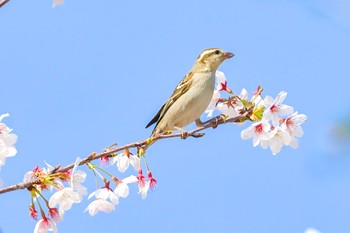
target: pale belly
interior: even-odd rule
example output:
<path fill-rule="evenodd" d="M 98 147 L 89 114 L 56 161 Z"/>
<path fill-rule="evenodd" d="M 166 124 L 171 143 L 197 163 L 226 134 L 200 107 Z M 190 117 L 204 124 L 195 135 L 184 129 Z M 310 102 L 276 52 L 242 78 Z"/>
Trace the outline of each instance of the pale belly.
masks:
<path fill-rule="evenodd" d="M 209 76 L 200 79 L 194 80 L 196 85 L 194 85 L 184 94 L 180 97 L 166 113 L 162 120 L 165 124 L 163 130 L 173 130 L 177 127 L 179 128 L 183 128 L 200 118 L 201 115 L 205 110 L 209 104 L 213 94 L 214 86 L 215 82 L 214 75 L 207 75 Z"/>

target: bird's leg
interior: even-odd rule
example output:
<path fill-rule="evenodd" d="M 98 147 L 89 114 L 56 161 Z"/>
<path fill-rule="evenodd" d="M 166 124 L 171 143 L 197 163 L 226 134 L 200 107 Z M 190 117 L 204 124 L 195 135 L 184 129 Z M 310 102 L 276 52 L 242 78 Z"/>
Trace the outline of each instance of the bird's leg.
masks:
<path fill-rule="evenodd" d="M 199 118 L 195 120 L 195 123 L 197 127 L 201 127 L 205 124 L 199 119 L 201 118 Z"/>
<path fill-rule="evenodd" d="M 218 118 L 215 118 L 215 121 L 211 121 L 210 123 L 213 129 L 215 129 L 218 125 L 219 121 Z"/>
<path fill-rule="evenodd" d="M 175 126 L 174 129 L 179 130 L 181 133 L 181 139 L 186 139 L 188 137 L 188 133 L 183 129 L 179 127 Z"/>

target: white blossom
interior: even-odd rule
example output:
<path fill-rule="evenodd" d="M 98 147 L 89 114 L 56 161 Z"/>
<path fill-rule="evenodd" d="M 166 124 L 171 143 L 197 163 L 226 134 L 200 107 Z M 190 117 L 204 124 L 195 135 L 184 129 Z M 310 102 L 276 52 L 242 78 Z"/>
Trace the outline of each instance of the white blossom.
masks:
<path fill-rule="evenodd" d="M 70 187 L 66 187 L 56 192 L 50 197 L 49 204 L 50 208 L 53 208 L 59 205 L 61 210 L 65 211 L 70 209 L 73 203 L 77 203 L 81 202 L 82 199 L 80 195 Z"/>
<path fill-rule="evenodd" d="M 138 186 L 139 190 L 138 194 L 140 194 L 143 200 L 144 199 L 147 197 L 147 194 L 150 187 L 149 181 L 145 181 L 147 182 L 144 182 L 144 184 L 139 184 Z"/>
<path fill-rule="evenodd" d="M 128 168 L 130 164 L 133 166 L 136 171 L 138 171 L 140 167 L 140 159 L 138 156 L 134 155 L 127 151 L 126 151 L 112 158 L 111 163 L 112 164 L 117 163 L 118 170 L 121 172 L 125 172 Z"/>
<path fill-rule="evenodd" d="M 279 123 L 279 117 L 294 113 L 293 107 L 286 105 L 282 104 L 283 100 L 287 97 L 287 92 L 281 91 L 275 99 L 269 96 L 266 96 L 264 100 L 265 108 L 265 112 L 264 110 L 263 117 L 267 120 L 271 120 L 273 125 L 278 127 Z"/>
<path fill-rule="evenodd" d="M 17 139 L 17 135 L 10 133 L 12 130 L 5 124 L 1 122 L 0 123 L 0 168 L 5 165 L 6 158 L 15 156 L 17 153 L 17 151 L 14 145 L 16 143 Z M 0 121 L 4 118 L 9 116 L 8 112 L 7 114 L 4 114 L 0 115 Z"/>
<path fill-rule="evenodd" d="M 125 178 L 120 181 L 117 185 L 114 191 L 115 194 L 120 197 L 125 198 L 129 195 L 129 189 L 128 184 L 130 183 L 134 183 L 138 181 L 137 177 L 133 175 L 130 176 Z"/>
<path fill-rule="evenodd" d="M 79 195 L 85 195 L 89 192 L 87 192 L 87 188 L 80 184 L 85 181 L 87 175 L 84 171 L 78 170 L 77 169 L 81 160 L 79 157 L 78 157 L 72 170 L 70 182 L 70 186 L 75 190 L 77 191 Z"/>
<path fill-rule="evenodd" d="M 307 120 L 307 116 L 303 114 L 298 114 L 298 112 L 295 112 L 290 116 L 283 120 L 283 122 L 282 127 L 286 130 L 294 137 L 302 137 L 303 135 L 303 131 L 301 127 L 301 123 L 302 124 Z"/>
<path fill-rule="evenodd" d="M 117 205 L 119 203 L 119 199 L 117 195 L 109 188 L 104 187 L 100 189 L 98 189 L 90 194 L 88 197 L 88 199 L 92 198 L 94 195 L 96 199 L 101 199 L 105 200 L 109 199 L 114 205 Z"/>
<path fill-rule="evenodd" d="M 271 136 L 270 134 L 271 126 L 269 122 L 265 120 L 264 120 L 252 124 L 252 125 L 245 129 L 241 132 L 241 138 L 244 140 L 251 138 L 253 138 L 253 146 L 255 147 L 260 144 L 261 141 L 264 140 L 269 140 Z"/>
<path fill-rule="evenodd" d="M 88 205 L 88 206 L 84 211 L 84 212 L 88 211 L 91 216 L 93 216 L 97 214 L 100 211 L 107 213 L 108 213 L 115 210 L 115 205 L 103 199 L 96 199 Z"/>
<path fill-rule="evenodd" d="M 279 126 L 278 126 L 272 130 L 269 134 L 270 134 L 270 139 L 261 141 L 261 146 L 265 149 L 269 147 L 270 147 L 271 151 L 272 151 L 273 155 L 275 155 L 280 152 L 283 146 L 288 145 L 291 143 L 291 138 L 290 134 L 281 127 Z"/>
<path fill-rule="evenodd" d="M 46 232 L 51 231 L 55 233 L 57 232 L 57 230 L 56 223 L 50 219 L 46 218 L 44 218 L 40 220 L 36 223 L 34 230 L 34 233 L 48 233 Z"/>

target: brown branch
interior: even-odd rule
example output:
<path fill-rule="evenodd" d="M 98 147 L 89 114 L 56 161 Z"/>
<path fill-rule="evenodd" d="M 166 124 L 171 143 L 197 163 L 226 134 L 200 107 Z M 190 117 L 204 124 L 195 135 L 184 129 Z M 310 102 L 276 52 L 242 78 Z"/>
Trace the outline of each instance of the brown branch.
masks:
<path fill-rule="evenodd" d="M 195 137 L 193 138 L 201 137 L 205 135 L 204 133 L 198 133 L 208 128 L 215 128 L 220 125 L 232 122 L 234 123 L 241 122 L 247 119 L 248 112 L 244 114 L 233 118 L 228 119 L 224 119 L 222 116 L 218 116 L 211 119 L 204 123 L 204 125 L 193 130 L 189 131 L 185 133 L 167 134 L 158 135 L 153 138 L 151 143 L 150 143 L 149 139 L 143 140 L 125 145 L 114 149 L 110 148 L 104 152 L 98 154 L 94 152 L 80 162 L 79 166 L 89 163 L 91 161 L 99 159 L 102 157 L 113 157 L 117 152 L 122 151 L 126 149 L 133 148 L 139 148 L 141 147 L 146 148 L 150 144 L 163 139 L 170 138 L 179 137 L 184 139 L 186 137 Z M 21 189 L 26 189 L 36 184 L 41 184 L 37 181 L 35 181 L 24 183 L 25 182 L 20 183 L 0 189 L 0 194 L 9 192 Z M 51 172 L 52 174 L 62 172 L 68 171 L 74 167 L 74 163 L 72 163 L 60 169 L 60 165 L 56 166 Z"/>
<path fill-rule="evenodd" d="M 10 1 L 8 0 L 1 0 L 0 3 L 0 8 L 6 4 L 6 3 Z"/>

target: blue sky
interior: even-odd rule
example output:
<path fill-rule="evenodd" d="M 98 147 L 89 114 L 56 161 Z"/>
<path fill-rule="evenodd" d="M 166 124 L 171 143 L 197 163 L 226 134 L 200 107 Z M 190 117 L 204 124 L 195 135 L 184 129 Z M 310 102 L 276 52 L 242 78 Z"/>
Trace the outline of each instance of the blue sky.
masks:
<path fill-rule="evenodd" d="M 21 181 L 25 172 L 46 161 L 53 165 L 72 163 L 77 156 L 84 157 L 95 151 L 100 151 L 114 142 L 120 145 L 147 138 L 152 131 L 143 129 L 189 69 L 200 52 L 207 47 L 219 47 L 234 53 L 235 57 L 225 62 L 219 69 L 226 74 L 230 87 L 237 93 L 244 87 L 251 93 L 261 84 L 265 95 L 276 96 L 281 89 L 289 92 L 285 102 L 309 117 L 304 126 L 305 134 L 297 150 L 286 148 L 275 157 L 270 151 L 252 147 L 251 142 L 240 140 L 240 131 L 248 126 L 225 125 L 214 130 L 208 130 L 204 138 L 183 140 L 175 139 L 157 142 L 148 150 L 148 160 L 153 174 L 158 180 L 159 188 L 142 201 L 135 187 L 128 198 L 120 202 L 116 211 L 110 214 L 100 213 L 94 217 L 82 212 L 88 204 L 86 200 L 66 213 L 63 221 L 58 224 L 58 232 L 73 232 L 76 228 L 81 232 L 178 232 L 301 233 L 308 227 L 315 227 L 323 233 L 341 233 L 350 231 L 349 213 L 350 203 L 349 169 L 350 161 L 348 148 L 339 150 L 334 148 L 341 146 L 330 134 L 332 127 L 349 116 L 350 3 L 346 1 L 317 0 L 297 1 L 258 0 L 238 1 L 227 0 L 207 1 L 126 1 L 92 2 L 67 0 L 64 5 L 52 9 L 50 1 L 10 1 L 0 11 L 1 39 L 0 74 L 2 97 L 0 113 L 10 112 L 11 117 L 4 120 L 19 137 L 17 145 L 18 154 L 1 169 L 0 177 L 6 186 Z M 29 195 L 25 190 L 1 195 L 0 225 L 2 232 L 32 232 L 35 224 L 28 216 Z M 93 192 L 94 176 L 86 169 L 89 179 L 86 184 Z"/>

